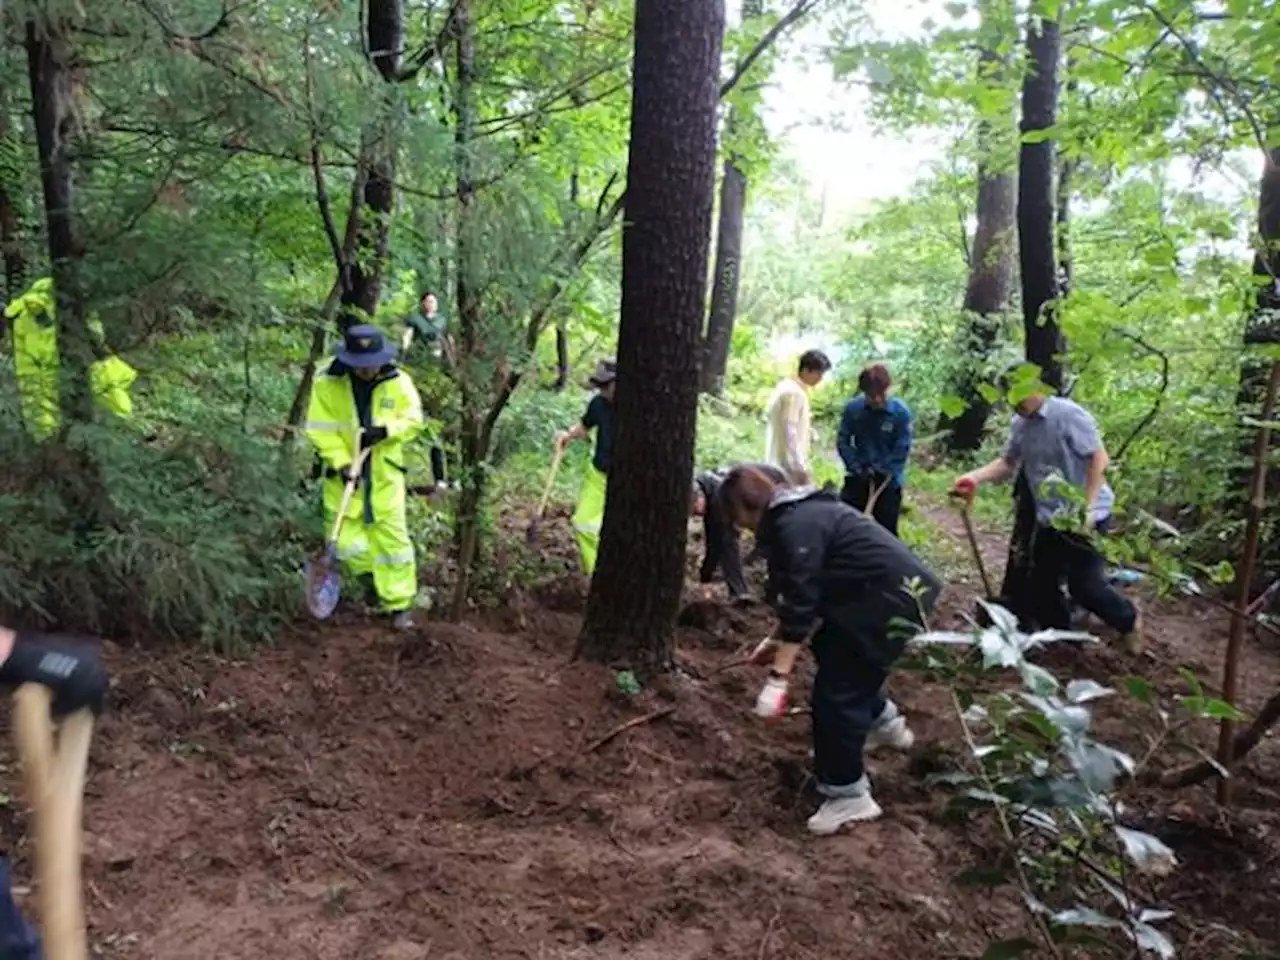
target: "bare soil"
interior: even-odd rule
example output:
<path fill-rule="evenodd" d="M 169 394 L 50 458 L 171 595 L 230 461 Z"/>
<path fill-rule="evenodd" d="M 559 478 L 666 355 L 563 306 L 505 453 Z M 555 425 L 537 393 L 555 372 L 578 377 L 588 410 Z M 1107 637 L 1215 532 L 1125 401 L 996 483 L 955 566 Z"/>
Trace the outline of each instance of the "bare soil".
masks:
<path fill-rule="evenodd" d="M 947 797 L 925 786 L 924 775 L 959 749 L 948 691 L 908 673 L 894 676 L 891 692 L 908 712 L 919 741 L 911 755 L 876 755 L 870 764 L 885 818 L 831 839 L 810 839 L 806 716 L 764 725 L 748 713 L 760 677 L 750 668 L 715 671 L 763 634 L 765 614 L 698 600 L 684 614 L 677 644 L 681 670 L 635 696 L 625 695 L 604 667 L 569 663 L 584 597 L 580 579 L 568 573 L 462 626 L 431 622 L 405 637 L 353 618 L 299 629 L 243 662 L 188 651 L 108 648 L 115 679 L 114 707 L 96 740 L 86 804 L 86 891 L 94 954 L 106 958 L 257 960 L 441 960 L 471 958 L 694 960 L 698 958 L 979 958 L 990 937 L 1018 933 L 1023 919 L 1013 896 L 959 888 L 951 878 L 980 859 L 987 839 L 941 814 Z M 1180 914 L 1173 932 L 1182 957 L 1280 956 L 1280 817 L 1276 816 L 1280 755 L 1269 737 L 1241 771 L 1238 809 L 1218 812 L 1209 789 L 1140 792 L 1130 799 L 1136 816 L 1178 850 L 1184 866 L 1152 894 Z M 1141 672 L 1172 696 L 1184 665 L 1207 677 L 1217 670 L 1226 636 L 1225 617 L 1176 604 L 1148 607 L 1151 656 L 1133 659 L 1106 645 L 1068 654 L 1059 671 L 1104 680 Z M 1260 704 L 1280 677 L 1280 654 L 1267 640 L 1251 639 L 1246 653 L 1245 708 Z M 1105 733 L 1140 753 L 1143 725 L 1132 706 L 1117 702 L 1102 720 Z M 972 583 L 958 582 L 945 596 L 939 619 L 956 623 L 976 595 Z M 543 523 L 543 555 L 572 557 L 552 519 Z M 963 536 L 946 509 L 924 507 L 941 536 Z M 25 817 L 13 803 L 8 836 L 24 837 Z M 998 573 L 1002 544 L 983 539 L 992 573 Z M 30 876 L 24 839 L 14 849 L 19 875 Z M 17 794 L 16 765 L 1 756 Z M 644 720 L 604 741 L 623 723 Z"/>

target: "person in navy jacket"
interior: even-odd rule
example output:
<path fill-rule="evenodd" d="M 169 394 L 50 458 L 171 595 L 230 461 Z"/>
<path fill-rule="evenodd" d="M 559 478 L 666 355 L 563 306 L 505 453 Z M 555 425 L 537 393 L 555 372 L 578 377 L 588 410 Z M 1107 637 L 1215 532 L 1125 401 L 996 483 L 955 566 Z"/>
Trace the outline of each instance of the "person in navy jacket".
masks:
<path fill-rule="evenodd" d="M 867 366 L 860 374 L 858 384 L 860 393 L 846 405 L 839 428 L 837 448 L 847 472 L 841 498 L 856 509 L 864 512 L 874 492 L 880 490 L 870 512 L 876 521 L 897 537 L 906 467 L 912 444 L 912 415 L 907 405 L 896 397 L 890 398 L 891 376 L 885 364 L 877 363 Z"/>

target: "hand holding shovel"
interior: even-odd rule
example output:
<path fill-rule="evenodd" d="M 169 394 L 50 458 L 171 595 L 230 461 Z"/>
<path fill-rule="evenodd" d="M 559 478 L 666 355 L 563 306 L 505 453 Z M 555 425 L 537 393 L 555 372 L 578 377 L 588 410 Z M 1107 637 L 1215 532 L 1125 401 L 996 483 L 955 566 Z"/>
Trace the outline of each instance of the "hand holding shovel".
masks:
<path fill-rule="evenodd" d="M 961 518 L 974 561 L 980 575 L 986 598 L 991 601 L 995 598 L 973 527 L 970 510 L 976 490 L 976 483 L 968 477 L 961 477 L 956 483 L 950 494 L 960 505 Z"/>
<path fill-rule="evenodd" d="M 537 543 L 539 532 L 540 522 L 545 512 L 550 496 L 565 450 L 565 445 L 557 439 L 547 479 L 537 510 L 526 531 L 526 542 L 531 545 Z"/>
<path fill-rule="evenodd" d="M 358 452 L 353 463 L 348 469 L 348 478 L 332 528 L 322 550 L 306 564 L 306 598 L 309 611 L 319 620 L 327 619 L 336 608 L 341 595 L 341 579 L 337 561 L 337 542 L 358 483 L 361 477 L 364 464 L 373 448 L 367 447 Z"/>

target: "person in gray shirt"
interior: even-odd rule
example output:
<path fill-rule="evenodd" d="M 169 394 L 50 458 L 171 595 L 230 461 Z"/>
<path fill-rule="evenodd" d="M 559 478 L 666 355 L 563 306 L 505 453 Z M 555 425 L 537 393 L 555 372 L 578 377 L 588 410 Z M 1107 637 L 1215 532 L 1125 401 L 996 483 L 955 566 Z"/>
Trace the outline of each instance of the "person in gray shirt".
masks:
<path fill-rule="evenodd" d="M 957 479 L 953 489 L 959 495 L 970 499 L 980 485 L 1010 479 L 1020 471 L 1034 495 L 1037 521 L 1031 544 L 1031 592 L 1035 618 L 1045 628 L 1070 629 L 1071 607 L 1061 588 L 1064 578 L 1070 598 L 1118 632 L 1132 653 L 1141 650 L 1141 610 L 1106 581 L 1103 558 L 1088 536 L 1093 531 L 1105 532 L 1110 524 L 1115 497 L 1104 476 L 1110 461 L 1093 417 L 1075 401 L 1034 392 L 1018 401 L 1007 446 L 1001 457 Z"/>

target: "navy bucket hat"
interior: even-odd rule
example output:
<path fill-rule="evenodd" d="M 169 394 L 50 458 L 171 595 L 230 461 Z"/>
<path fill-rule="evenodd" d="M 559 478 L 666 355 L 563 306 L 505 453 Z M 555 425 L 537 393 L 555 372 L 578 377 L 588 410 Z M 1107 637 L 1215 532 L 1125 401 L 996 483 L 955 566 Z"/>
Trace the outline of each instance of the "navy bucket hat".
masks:
<path fill-rule="evenodd" d="M 371 325 L 363 324 L 350 327 L 344 334 L 343 341 L 335 351 L 336 358 L 348 367 L 359 368 L 382 367 L 396 359 L 397 350 L 394 344 L 389 344 L 384 335 L 378 328 Z"/>

